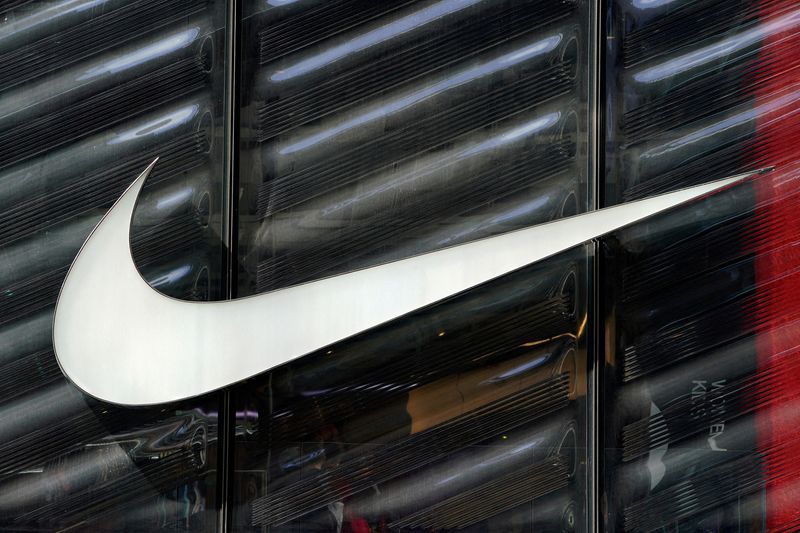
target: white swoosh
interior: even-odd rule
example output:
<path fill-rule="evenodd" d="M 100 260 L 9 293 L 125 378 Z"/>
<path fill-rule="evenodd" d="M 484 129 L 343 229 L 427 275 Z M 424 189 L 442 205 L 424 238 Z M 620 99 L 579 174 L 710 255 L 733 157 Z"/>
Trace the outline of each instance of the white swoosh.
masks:
<path fill-rule="evenodd" d="M 127 189 L 87 239 L 68 272 L 56 306 L 53 339 L 57 359 L 65 375 L 86 393 L 108 402 L 127 405 L 151 405 L 195 396 L 238 382 L 353 335 L 664 210 L 744 179 L 744 175 L 565 219 L 389 263 L 259 295 L 223 302 L 191 302 L 172 299 L 152 289 L 142 278 L 132 260 L 129 242 L 130 223 L 136 199 L 155 161 Z"/>

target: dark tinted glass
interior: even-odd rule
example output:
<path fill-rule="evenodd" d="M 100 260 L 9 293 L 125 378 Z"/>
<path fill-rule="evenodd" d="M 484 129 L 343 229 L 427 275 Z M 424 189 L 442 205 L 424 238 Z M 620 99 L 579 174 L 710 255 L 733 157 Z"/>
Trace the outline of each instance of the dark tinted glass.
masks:
<path fill-rule="evenodd" d="M 220 214 L 224 190 L 222 181 L 224 2 L 78 0 L 6 2 L 0 7 L 0 365 L 0 523 L 4 530 L 170 531 L 188 529 L 212 532 L 216 527 L 216 453 L 218 400 L 213 396 L 153 409 L 124 409 L 93 400 L 65 381 L 55 360 L 51 342 L 52 313 L 59 287 L 71 262 L 89 231 L 120 193 L 157 156 L 161 158 L 142 196 L 132 231 L 133 254 L 145 278 L 158 290 L 179 298 L 204 300 L 221 296 Z"/>
<path fill-rule="evenodd" d="M 587 211 L 593 202 L 590 168 L 590 4 L 576 0 L 501 1 L 457 0 L 380 2 L 348 0 L 332 2 L 253 2 L 245 4 L 241 148 L 240 295 L 259 293 L 404 258 Z M 589 503 L 586 338 L 590 246 L 513 274 L 320 351 L 257 378 L 234 390 L 237 413 L 234 518 L 238 530 L 307 531 L 586 531 Z"/>
<path fill-rule="evenodd" d="M 625 231 L 603 242 L 604 302 L 607 334 L 604 457 L 609 531 L 789 531 L 798 530 L 797 407 L 797 259 L 798 132 L 797 74 L 800 14 L 796 1 L 750 0 L 742 1 L 622 0 L 611 2 L 608 81 L 608 142 L 606 201 L 611 204 L 767 166 L 775 170 L 739 187 Z"/>
<path fill-rule="evenodd" d="M 793 0 L 302 0 L 8 0 L 0 3 L 0 529 L 11 531 L 214 531 L 220 529 L 275 532 L 499 531 L 794 531 L 800 529 L 798 382 L 798 181 L 800 9 Z M 198 301 L 256 295 L 425 253 L 731 175 L 770 167 L 752 180 L 458 294 L 221 391 L 175 405 L 133 409 L 101 403 L 81 393 L 60 374 L 51 343 L 53 308 L 62 279 L 84 239 L 121 191 L 158 155 L 133 219 L 132 245 L 138 268 L 155 289 L 176 298 Z"/>

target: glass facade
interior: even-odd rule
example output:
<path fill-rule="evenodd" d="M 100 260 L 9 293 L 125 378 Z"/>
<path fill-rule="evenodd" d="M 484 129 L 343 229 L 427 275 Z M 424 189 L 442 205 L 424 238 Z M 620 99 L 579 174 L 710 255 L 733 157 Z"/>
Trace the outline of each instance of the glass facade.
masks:
<path fill-rule="evenodd" d="M 793 213 L 798 181 L 797 119 L 800 18 L 796 1 L 712 2 L 616 0 L 609 2 L 606 79 L 608 114 L 615 119 L 607 121 L 605 205 L 613 204 L 748 170 L 771 167 L 775 170 L 747 184 L 627 230 L 603 241 L 604 270 L 602 298 L 606 327 L 604 474 L 608 508 L 605 527 L 612 531 L 796 531 L 800 525 L 800 497 L 797 468 L 788 460 L 797 450 L 795 359 L 799 340 L 796 312 L 797 231 Z"/>
<path fill-rule="evenodd" d="M 796 443 L 797 269 L 798 106 L 800 10 L 792 0 L 11 0 L 0 3 L 0 531 L 29 531 L 470 532 L 794 531 L 800 529 L 800 472 L 791 462 Z M 120 194 L 157 157 L 135 209 L 130 238 L 134 261 L 150 286 L 171 297 L 199 302 L 254 297 L 746 172 L 763 171 L 736 185 L 481 284 L 228 387 L 177 403 L 146 407 L 114 406 L 83 393 L 61 373 L 52 343 L 53 311 L 66 272 L 87 236 Z M 326 326 L 308 321 L 309 333 Z M 218 353 L 235 364 L 237 353 Z"/>
<path fill-rule="evenodd" d="M 131 231 L 132 252 L 145 279 L 160 291 L 177 298 L 203 301 L 224 295 L 223 248 L 220 238 L 227 183 L 224 172 L 225 1 L 91 1 L 2 2 L 0 18 L 0 205 L 0 479 L 0 524 L 7 531 L 146 531 L 177 530 L 216 531 L 218 520 L 217 443 L 219 394 L 158 408 L 134 409 L 105 404 L 83 394 L 62 376 L 51 346 L 53 308 L 66 271 L 89 232 L 125 188 L 156 156 L 159 162 L 141 197 Z"/>
<path fill-rule="evenodd" d="M 242 155 L 239 296 L 259 293 L 371 266 L 518 229 L 590 209 L 593 189 L 588 158 L 590 45 L 589 4 L 582 2 L 441 0 L 436 2 L 298 2 L 284 7 L 260 3 L 245 15 L 242 37 L 246 47 L 242 89 Z M 543 527 L 587 530 L 588 452 L 585 318 L 590 249 L 580 249 L 566 257 L 536 266 L 312 354 L 233 390 L 238 411 L 259 415 L 237 423 L 233 498 L 236 530 L 259 531 L 476 530 L 538 530 Z"/>

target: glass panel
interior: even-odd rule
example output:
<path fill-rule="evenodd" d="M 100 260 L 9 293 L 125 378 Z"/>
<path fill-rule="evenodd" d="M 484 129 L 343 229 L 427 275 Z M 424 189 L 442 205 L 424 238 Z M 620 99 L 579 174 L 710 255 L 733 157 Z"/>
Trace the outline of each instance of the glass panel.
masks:
<path fill-rule="evenodd" d="M 243 87 L 241 257 L 245 268 L 240 295 L 274 289 L 516 229 L 589 209 L 590 198 L 587 174 L 588 6 L 578 1 L 551 0 L 488 2 L 477 0 L 442 0 L 415 2 L 249 2 L 253 12 L 244 22 L 245 61 Z"/>
<path fill-rule="evenodd" d="M 586 252 L 583 248 L 521 271 L 298 360 L 236 389 L 240 419 L 237 427 L 236 530 L 255 531 L 266 525 L 273 531 L 351 531 L 382 530 L 437 531 L 461 528 L 469 530 L 585 531 L 587 495 L 586 372 L 585 302 Z"/>
<path fill-rule="evenodd" d="M 157 289 L 174 297 L 203 300 L 222 295 L 220 228 L 224 188 L 222 163 L 225 2 L 203 1 L 127 0 L 3 1 L 0 18 L 0 362 L 0 523 L 5 530 L 50 531 L 71 528 L 90 531 L 216 530 L 216 451 L 218 398 L 213 395 L 182 404 L 149 409 L 126 409 L 98 402 L 82 394 L 63 377 L 54 358 L 51 337 L 53 305 L 67 268 L 90 230 L 120 193 L 156 156 L 160 157 L 135 215 L 132 239 L 135 259 L 146 279 Z"/>
<path fill-rule="evenodd" d="M 608 123 L 606 201 L 616 203 L 765 166 L 775 169 L 729 191 L 607 238 L 603 250 L 606 329 L 605 478 L 608 531 L 797 531 L 800 472 L 792 459 L 798 453 L 796 358 L 800 337 L 797 325 L 797 200 L 800 154 L 797 149 L 800 13 L 795 0 L 700 1 L 678 0 L 616 0 L 612 3 L 608 105 L 615 118 Z"/>
<path fill-rule="evenodd" d="M 606 205 L 617 203 L 796 159 L 787 148 L 773 143 L 776 135 L 789 136 L 798 104 L 798 95 L 794 88 L 798 58 L 794 48 L 800 24 L 793 0 L 747 0 L 735 3 L 722 0 L 614 0 L 610 5 L 607 78 L 608 96 L 607 148 Z"/>
<path fill-rule="evenodd" d="M 588 210 L 593 201 L 589 162 L 590 4 L 579 0 L 485 1 L 478 0 L 372 1 L 245 1 L 243 48 L 239 296 L 256 294 L 492 236 Z M 588 526 L 587 310 L 590 248 L 584 248 L 523 270 L 314 353 L 234 388 L 237 417 L 233 504 L 236 531 L 440 531 L 462 527 L 470 531 L 586 531 Z"/>

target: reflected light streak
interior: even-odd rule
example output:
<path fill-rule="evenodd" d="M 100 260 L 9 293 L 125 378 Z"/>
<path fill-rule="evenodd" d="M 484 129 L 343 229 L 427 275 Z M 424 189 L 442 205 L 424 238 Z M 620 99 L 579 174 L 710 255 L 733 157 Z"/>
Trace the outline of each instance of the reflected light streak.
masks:
<path fill-rule="evenodd" d="M 133 140 L 146 135 L 156 135 L 164 132 L 186 123 L 197 115 L 200 107 L 196 104 L 190 104 L 165 115 L 129 130 L 123 131 L 108 142 L 109 145 L 114 145 Z"/>
<path fill-rule="evenodd" d="M 544 356 L 540 356 L 530 361 L 509 370 L 499 375 L 484 381 L 482 384 L 500 382 L 515 377 L 528 371 L 542 366 L 549 358 L 550 354 Z"/>
<path fill-rule="evenodd" d="M 41 24 L 49 22 L 56 19 L 61 16 L 90 9 L 107 2 L 108 0 L 67 0 L 42 9 L 16 21 L 13 25 L 11 31 L 0 35 L 0 39 L 25 31 L 27 31 Z"/>
<path fill-rule="evenodd" d="M 663 6 L 674 2 L 678 0 L 633 0 L 633 6 L 639 9 L 649 9 Z"/>
<path fill-rule="evenodd" d="M 492 226 L 512 221 L 529 213 L 537 211 L 540 208 L 545 206 L 550 199 L 548 196 L 540 196 L 513 209 L 499 214 L 491 218 L 488 224 Z"/>
<path fill-rule="evenodd" d="M 335 46 L 310 58 L 299 62 L 285 69 L 279 70 L 270 76 L 270 80 L 276 82 L 284 81 L 310 72 L 340 60 L 349 55 L 358 52 L 416 29 L 457 11 L 478 3 L 484 0 L 444 0 L 433 5 L 358 36 L 340 45 Z M 278 0 L 282 6 L 295 0 Z"/>
<path fill-rule="evenodd" d="M 771 35 L 782 32 L 800 23 L 800 10 L 796 10 L 775 20 L 703 48 L 683 55 L 646 69 L 634 75 L 634 80 L 641 83 L 652 83 L 657 82 L 721 58 L 759 42 Z"/>
<path fill-rule="evenodd" d="M 554 112 L 529 122 L 506 133 L 489 139 L 467 149 L 437 160 L 421 169 L 410 172 L 375 187 L 370 188 L 359 194 L 353 195 L 340 202 L 321 211 L 321 216 L 326 216 L 372 197 L 379 195 L 437 171 L 445 167 L 488 150 L 499 148 L 505 145 L 542 131 L 556 124 L 561 116 L 561 112 Z"/>
<path fill-rule="evenodd" d="M 581 329 L 578 334 L 568 333 L 564 333 L 556 335 L 552 337 L 547 338 L 533 341 L 526 342 L 520 345 L 520 347 L 529 348 L 545 344 L 561 339 L 565 338 L 570 339 L 577 339 L 583 327 L 585 327 L 586 318 L 585 316 Z"/>
<path fill-rule="evenodd" d="M 484 460 L 474 465 L 473 470 L 468 468 L 445 477 L 438 481 L 435 485 L 444 485 L 468 475 L 474 475 L 474 470 L 494 467 L 499 464 L 518 454 L 529 450 L 541 444 L 544 440 L 540 437 L 535 437 L 517 446 L 511 447 L 503 446 L 501 453 L 491 455 Z"/>
<path fill-rule="evenodd" d="M 436 482 L 436 485 L 443 485 L 447 484 L 452 481 L 461 477 L 461 473 L 456 473 L 456 474 L 443 478 L 440 480 Z"/>
<path fill-rule="evenodd" d="M 416 475 L 396 478 L 382 487 L 380 499 L 362 498 L 354 499 L 353 506 L 354 511 L 361 514 L 385 514 L 406 512 L 408 506 L 425 507 L 432 501 L 440 501 L 444 496 L 442 490 L 466 491 L 483 484 L 514 469 L 530 465 L 532 461 L 540 459 L 520 453 L 529 450 L 542 449 L 553 441 L 555 427 L 551 424 L 537 423 L 530 427 L 507 434 L 508 440 L 494 440 L 497 435 L 486 435 L 486 439 L 493 438 L 492 442 L 475 445 L 464 448 L 449 456 L 443 461 L 425 466 L 417 470 Z"/>
<path fill-rule="evenodd" d="M 191 196 L 194 191 L 194 187 L 186 187 L 167 195 L 159 197 L 155 207 L 160 210 L 163 209 L 170 209 L 187 201 Z"/>
<path fill-rule="evenodd" d="M 555 112 L 525 124 L 502 135 L 488 140 L 481 143 L 472 148 L 461 153 L 460 156 L 465 157 L 469 157 L 481 152 L 497 148 L 525 137 L 533 133 L 539 132 L 556 124 L 562 114 L 559 112 Z"/>
<path fill-rule="evenodd" d="M 19 478 L 12 478 L 0 487 L 0 509 L 14 510 L 24 509 L 41 500 L 43 495 L 48 495 L 52 498 L 67 498 L 88 488 L 97 483 L 100 477 L 109 473 L 118 479 L 135 472 L 135 465 L 127 453 L 115 443 L 95 448 L 87 448 L 84 452 L 62 459 L 58 465 L 50 467 L 41 474 Z"/>
<path fill-rule="evenodd" d="M 690 133 L 663 146 L 647 151 L 642 155 L 642 159 L 658 157 L 696 142 L 707 139 L 732 128 L 757 119 L 762 116 L 770 116 L 778 109 L 794 103 L 800 100 L 800 91 L 795 91 L 752 109 L 737 114 Z M 800 112 L 800 108 L 792 106 L 790 111 L 779 118 L 784 118 L 788 115 Z"/>
<path fill-rule="evenodd" d="M 581 338 L 586 328 L 588 321 L 588 314 L 585 314 L 577 332 L 576 337 L 577 338 Z"/>
<path fill-rule="evenodd" d="M 515 220 L 526 215 L 533 213 L 546 205 L 550 199 L 548 196 L 543 195 L 538 197 L 515 208 L 498 214 L 480 223 L 471 225 L 467 228 L 460 231 L 448 234 L 447 236 L 436 241 L 435 245 L 439 247 L 448 246 L 454 243 L 458 243 L 472 235 Z"/>
<path fill-rule="evenodd" d="M 288 155 L 306 149 L 347 131 L 400 111 L 441 93 L 464 84 L 515 65 L 525 60 L 554 50 L 562 40 L 562 35 L 555 35 L 532 44 L 522 49 L 502 56 L 483 64 L 462 71 L 439 82 L 396 99 L 390 102 L 321 132 L 307 137 L 280 150 L 280 155 Z"/>
<path fill-rule="evenodd" d="M 191 265 L 183 265 L 173 269 L 168 272 L 157 277 L 149 281 L 151 286 L 156 287 L 167 284 L 175 283 L 176 282 L 190 273 L 192 269 Z"/>
<path fill-rule="evenodd" d="M 64 382 L 45 389 L 41 389 L 0 406 L 0 434 L 6 439 L 12 439 L 29 431 L 21 429 L 40 423 L 44 425 L 51 419 L 63 419 L 86 407 L 80 396 L 69 383 Z"/>
<path fill-rule="evenodd" d="M 84 74 L 77 78 L 78 81 L 83 81 L 94 77 L 121 72 L 156 58 L 166 55 L 189 45 L 196 39 L 200 32 L 199 28 L 192 28 L 135 50 L 129 54 L 118 56 L 102 64 L 88 69 Z"/>

